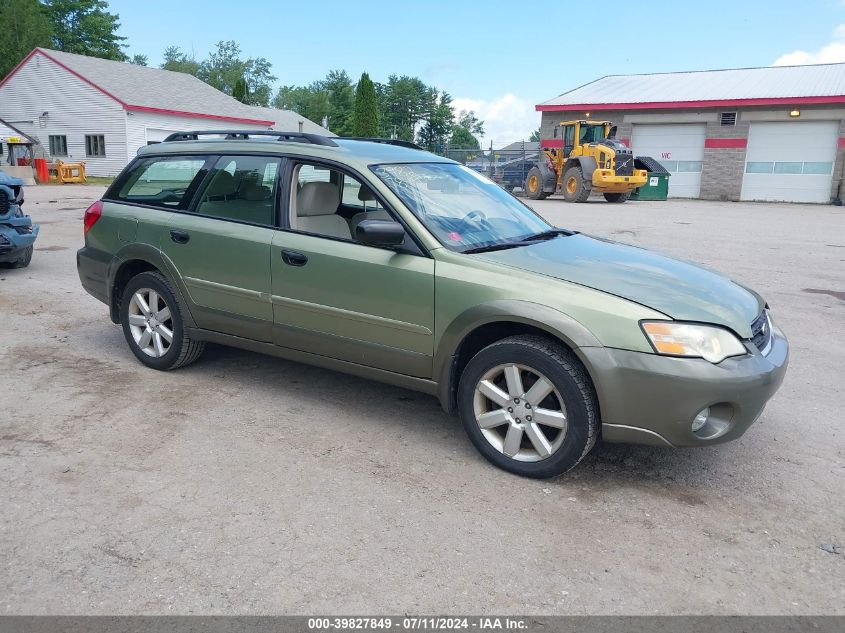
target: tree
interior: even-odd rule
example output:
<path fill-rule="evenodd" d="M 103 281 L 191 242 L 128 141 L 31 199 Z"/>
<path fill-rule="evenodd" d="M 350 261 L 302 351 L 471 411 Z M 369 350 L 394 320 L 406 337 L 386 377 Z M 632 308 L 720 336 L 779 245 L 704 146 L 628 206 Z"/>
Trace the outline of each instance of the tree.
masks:
<path fill-rule="evenodd" d="M 177 46 L 170 46 L 165 49 L 163 56 L 164 61 L 161 65 L 162 69 L 189 74 L 196 76 L 199 74 L 200 65 L 192 54 L 190 57 Z"/>
<path fill-rule="evenodd" d="M 423 124 L 418 134 L 418 143 L 430 151 L 442 153 L 454 127 L 454 111 L 451 105 L 452 98 L 447 92 L 439 92 L 436 88 L 430 87 L 428 91 L 426 112 L 424 114 Z"/>
<path fill-rule="evenodd" d="M 388 137 L 395 137 L 402 140 L 414 141 L 416 127 L 427 110 L 430 99 L 429 88 L 417 77 L 390 75 L 386 84 L 377 86 L 381 128 L 381 135 Z"/>
<path fill-rule="evenodd" d="M 341 136 L 352 136 L 352 121 L 354 102 L 354 92 L 352 82 L 345 70 L 332 70 L 327 75 L 322 85 L 328 96 L 328 121 L 331 131 Z"/>
<path fill-rule="evenodd" d="M 328 94 L 322 87 L 322 82 L 314 82 L 307 86 L 281 86 L 273 100 L 273 107 L 294 111 L 306 118 L 318 123 L 328 116 L 329 106 Z"/>
<path fill-rule="evenodd" d="M 148 57 L 143 54 L 134 54 L 130 60 L 130 63 L 141 66 L 148 66 Z"/>
<path fill-rule="evenodd" d="M 243 103 L 248 103 L 248 96 L 249 98 L 248 88 L 245 80 L 242 76 L 236 83 L 233 90 L 232 96 L 237 100 Z"/>
<path fill-rule="evenodd" d="M 42 4 L 36 0 L 0 0 L 0 78 L 4 77 L 33 49 L 37 47 L 50 47 L 52 43 L 52 25 Z"/>
<path fill-rule="evenodd" d="M 485 132 L 483 120 L 478 119 L 474 111 L 461 110 L 458 115 L 456 125 L 460 128 L 465 128 L 472 136 L 484 136 Z"/>
<path fill-rule="evenodd" d="M 217 47 L 199 66 L 197 76 L 203 81 L 229 95 L 233 95 L 236 83 L 241 79 L 245 81 L 247 86 L 247 104 L 267 106 L 270 100 L 271 84 L 276 78 L 271 72 L 271 63 L 265 58 L 255 58 L 241 59 L 241 49 L 234 40 L 217 42 Z"/>
<path fill-rule="evenodd" d="M 532 133 L 529 139 L 529 142 L 538 142 L 541 140 L 540 133 L 540 128 L 539 128 L 532 132 Z"/>
<path fill-rule="evenodd" d="M 105 0 L 45 0 L 45 8 L 46 14 L 53 26 L 52 47 L 61 51 L 120 61 L 127 61 L 127 56 L 123 51 L 125 38 L 116 34 L 120 26 L 118 15 L 107 12 L 108 5 Z"/>
<path fill-rule="evenodd" d="M 354 107 L 352 130 L 353 135 L 364 137 L 375 137 L 379 135 L 378 118 L 378 107 L 375 86 L 365 71 L 361 76 L 356 88 Z"/>

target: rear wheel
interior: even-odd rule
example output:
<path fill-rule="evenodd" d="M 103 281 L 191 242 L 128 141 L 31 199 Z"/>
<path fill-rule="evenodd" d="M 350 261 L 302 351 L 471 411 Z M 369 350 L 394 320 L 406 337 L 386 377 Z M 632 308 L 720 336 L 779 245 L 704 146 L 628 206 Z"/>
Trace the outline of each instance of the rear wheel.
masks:
<path fill-rule="evenodd" d="M 474 445 L 493 464 L 516 474 L 528 477 L 543 478 L 559 475 L 574 467 L 593 447 L 598 433 L 598 409 L 595 393 L 584 369 L 566 348 L 553 340 L 531 335 L 520 335 L 506 338 L 487 347 L 470 360 L 461 376 L 458 392 L 459 409 L 464 427 Z"/>
<path fill-rule="evenodd" d="M 631 192 L 625 192 L 623 193 L 605 193 L 603 194 L 606 201 L 612 203 L 622 203 L 626 202 L 629 198 Z"/>
<path fill-rule="evenodd" d="M 585 178 L 580 166 L 574 165 L 565 171 L 563 183 L 563 190 L 564 198 L 569 202 L 585 202 L 589 197 L 591 190 L 591 183 L 588 184 Z"/>
<path fill-rule="evenodd" d="M 204 350 L 206 343 L 192 340 L 185 332 L 181 311 L 174 292 L 168 280 L 159 272 L 144 272 L 132 278 L 126 286 L 121 299 L 120 314 L 124 335 L 131 350 L 142 363 L 149 367 L 160 370 L 171 370 L 194 362 Z"/>
<path fill-rule="evenodd" d="M 547 194 L 543 192 L 544 180 L 541 170 L 537 167 L 532 167 L 529 171 L 525 182 L 524 189 L 527 196 L 531 199 L 537 200 L 545 198 Z"/>

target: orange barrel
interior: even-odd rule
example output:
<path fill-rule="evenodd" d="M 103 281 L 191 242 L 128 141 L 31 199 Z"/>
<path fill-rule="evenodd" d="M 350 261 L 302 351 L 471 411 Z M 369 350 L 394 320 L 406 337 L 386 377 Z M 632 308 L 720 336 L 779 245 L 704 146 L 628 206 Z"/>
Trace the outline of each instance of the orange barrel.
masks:
<path fill-rule="evenodd" d="M 50 178 L 46 159 L 42 158 L 36 158 L 34 161 L 36 173 L 36 177 L 38 182 L 45 183 L 49 182 Z"/>

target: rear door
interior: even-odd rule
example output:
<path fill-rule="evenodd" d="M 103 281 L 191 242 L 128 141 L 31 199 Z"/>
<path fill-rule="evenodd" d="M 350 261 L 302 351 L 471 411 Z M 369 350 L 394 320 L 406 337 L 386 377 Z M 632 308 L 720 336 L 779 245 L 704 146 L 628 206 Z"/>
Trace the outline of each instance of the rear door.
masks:
<path fill-rule="evenodd" d="M 269 156 L 231 155 L 214 158 L 208 166 L 208 173 L 196 194 L 190 211 L 172 214 L 167 233 L 161 243 L 161 250 L 170 260 L 183 280 L 193 305 L 193 314 L 199 328 L 270 342 L 272 335 L 273 310 L 270 300 L 270 249 L 275 230 L 279 172 L 282 158 Z"/>

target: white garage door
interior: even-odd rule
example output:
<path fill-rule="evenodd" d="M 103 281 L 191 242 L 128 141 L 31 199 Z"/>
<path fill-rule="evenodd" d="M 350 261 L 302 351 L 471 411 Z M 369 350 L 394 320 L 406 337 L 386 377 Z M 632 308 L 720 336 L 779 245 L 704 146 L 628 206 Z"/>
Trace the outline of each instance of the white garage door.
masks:
<path fill-rule="evenodd" d="M 670 173 L 669 197 L 698 198 L 700 192 L 701 174 L 704 154 L 705 124 L 675 124 L 655 125 L 633 124 L 632 148 L 636 156 L 649 156 L 659 161 Z"/>
<path fill-rule="evenodd" d="M 750 127 L 741 196 L 741 200 L 756 200 L 830 203 L 833 170 L 838 132 L 838 122 L 815 122 L 770 122 L 752 123 Z"/>

